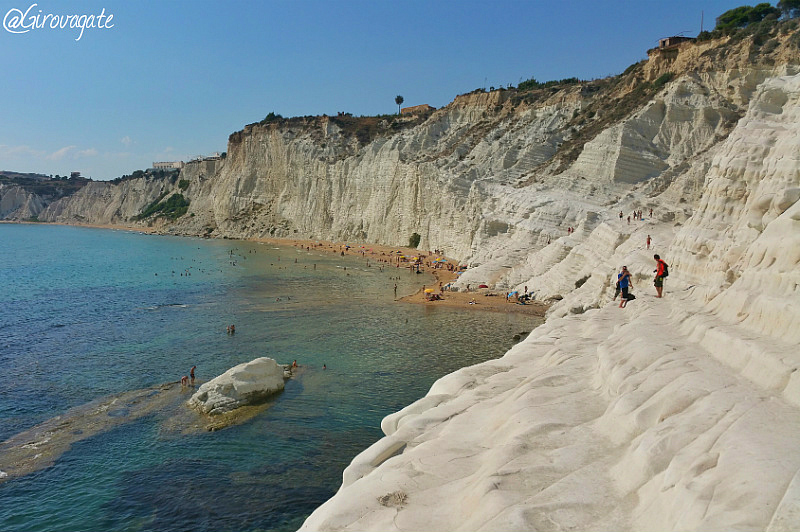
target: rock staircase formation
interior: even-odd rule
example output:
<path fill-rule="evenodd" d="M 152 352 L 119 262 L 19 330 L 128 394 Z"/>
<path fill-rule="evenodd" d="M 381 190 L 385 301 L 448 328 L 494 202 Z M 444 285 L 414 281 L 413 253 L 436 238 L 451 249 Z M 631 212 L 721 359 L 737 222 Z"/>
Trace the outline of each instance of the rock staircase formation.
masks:
<path fill-rule="evenodd" d="M 307 520 L 302 530 L 542 530 L 565 529 L 620 530 L 792 530 L 800 524 L 800 454 L 795 450 L 800 431 L 798 320 L 800 316 L 800 134 L 800 75 L 773 78 L 761 85 L 739 125 L 714 154 L 696 210 L 678 226 L 665 217 L 630 223 L 609 218 L 590 231 L 562 237 L 532 255 L 505 276 L 508 286 L 530 286 L 540 295 L 566 294 L 551 310 L 549 320 L 502 358 L 461 370 L 436 382 L 426 397 L 383 420 L 384 438 L 355 458 L 345 473 L 342 489 Z M 611 300 L 614 274 L 624 262 L 634 274 L 635 300 L 622 310 Z M 654 251 L 667 258 L 671 268 L 663 300 L 654 297 L 651 283 Z M 382 504 L 383 493 L 403 494 L 401 505 Z M 646 249 L 645 234 L 652 234 L 654 249 Z M 572 281 L 586 279 L 577 289 Z"/>
<path fill-rule="evenodd" d="M 800 430 L 800 412 L 794 404 L 736 373 L 715 357 L 720 345 L 706 349 L 701 340 L 684 334 L 693 297 L 686 289 L 660 301 L 647 292 L 621 310 L 614 302 L 584 316 L 551 319 L 501 359 L 463 369 L 437 381 L 426 397 L 384 420 L 382 427 L 387 436 L 355 458 L 345 472 L 342 489 L 307 520 L 301 530 L 551 530 L 564 528 L 602 530 L 706 530 L 710 529 L 783 530 L 797 526 L 799 456 L 795 443 Z M 381 495 L 403 493 L 403 503 L 394 506 L 381 503 Z"/>

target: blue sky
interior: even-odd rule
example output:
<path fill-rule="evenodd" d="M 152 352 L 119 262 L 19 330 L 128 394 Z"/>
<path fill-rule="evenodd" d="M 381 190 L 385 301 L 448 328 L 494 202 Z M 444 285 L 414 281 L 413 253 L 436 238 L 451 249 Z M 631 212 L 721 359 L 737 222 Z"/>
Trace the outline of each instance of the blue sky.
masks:
<path fill-rule="evenodd" d="M 542 81 L 572 77 L 591 79 L 620 73 L 631 64 L 644 58 L 660 37 L 678 34 L 697 35 L 703 10 L 705 30 L 713 28 L 715 16 L 746 2 L 714 0 L 636 1 L 567 0 L 415 1 L 209 0 L 115 1 L 77 0 L 0 0 L 0 16 L 11 22 L 16 9 L 43 20 L 44 15 L 105 15 L 104 27 L 81 29 L 44 27 L 17 34 L 0 28 L 0 103 L 0 170 L 66 175 L 73 170 L 102 181 L 152 166 L 152 161 L 181 160 L 226 149 L 228 135 L 274 111 L 285 116 L 332 114 L 342 110 L 361 116 L 396 112 L 395 95 L 404 95 L 404 106 L 426 103 L 441 108 L 457 95 L 477 88 L 513 84 L 532 77 Z"/>

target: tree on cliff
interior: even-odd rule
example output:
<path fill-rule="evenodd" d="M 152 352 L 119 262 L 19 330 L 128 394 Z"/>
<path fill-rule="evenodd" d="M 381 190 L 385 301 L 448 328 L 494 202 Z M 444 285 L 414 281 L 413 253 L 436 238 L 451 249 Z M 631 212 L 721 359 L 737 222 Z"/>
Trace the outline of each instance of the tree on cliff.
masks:
<path fill-rule="evenodd" d="M 780 0 L 777 5 L 777 7 L 783 14 L 789 18 L 794 18 L 800 16 L 800 0 Z"/>
<path fill-rule="evenodd" d="M 716 29 L 727 30 L 744 27 L 752 23 L 759 22 L 769 15 L 773 14 L 777 15 L 781 12 L 776 8 L 772 7 L 769 3 L 758 3 L 755 7 L 747 6 L 741 6 L 725 12 L 716 19 Z"/>
<path fill-rule="evenodd" d="M 403 96 L 399 95 L 398 94 L 395 98 L 395 102 L 398 106 L 398 114 L 400 114 L 400 107 L 404 100 Z"/>

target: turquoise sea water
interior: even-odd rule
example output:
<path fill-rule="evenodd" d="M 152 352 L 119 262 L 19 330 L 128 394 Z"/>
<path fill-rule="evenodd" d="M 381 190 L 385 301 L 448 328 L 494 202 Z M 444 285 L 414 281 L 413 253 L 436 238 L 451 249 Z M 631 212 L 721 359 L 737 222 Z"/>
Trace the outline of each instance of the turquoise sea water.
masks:
<path fill-rule="evenodd" d="M 131 232 L 59 226 L 0 224 L 0 441 L 97 398 L 178 380 L 195 364 L 200 383 L 237 364 L 265 355 L 287 364 L 296 359 L 302 368 L 268 409 L 246 423 L 216 432 L 184 432 L 175 426 L 175 408 L 165 409 L 75 443 L 53 466 L 0 484 L 0 531 L 217 531 L 296 530 L 310 512 L 338 490 L 342 471 L 354 456 L 381 437 L 380 419 L 423 396 L 436 379 L 461 367 L 500 356 L 513 345 L 513 333 L 530 330 L 538 324 L 527 316 L 448 309 L 393 302 L 393 285 L 397 282 L 399 296 L 413 291 L 432 278 L 381 265 L 358 256 L 238 241 L 154 236 Z M 237 334 L 228 336 L 224 328 L 233 322 Z"/>

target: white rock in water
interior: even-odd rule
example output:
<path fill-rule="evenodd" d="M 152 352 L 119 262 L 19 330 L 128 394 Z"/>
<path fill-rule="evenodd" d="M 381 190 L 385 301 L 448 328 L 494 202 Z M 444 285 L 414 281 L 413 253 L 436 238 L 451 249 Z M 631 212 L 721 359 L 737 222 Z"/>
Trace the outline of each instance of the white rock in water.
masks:
<path fill-rule="evenodd" d="M 219 376 L 203 384 L 187 403 L 205 414 L 216 415 L 221 414 L 249 404 L 256 403 L 284 388 L 284 368 L 271 358 L 261 357 L 249 362 L 237 365 Z"/>

